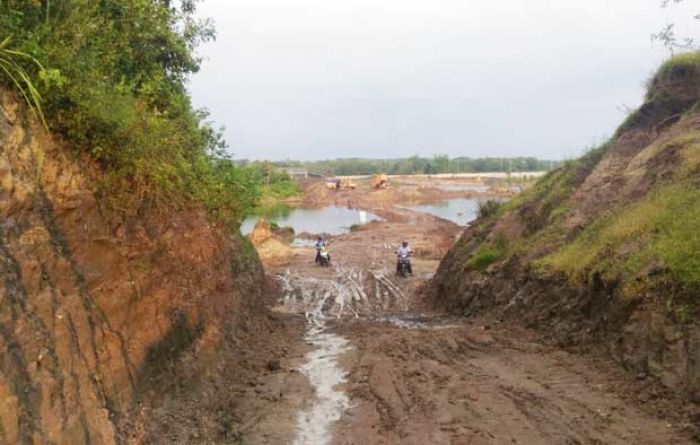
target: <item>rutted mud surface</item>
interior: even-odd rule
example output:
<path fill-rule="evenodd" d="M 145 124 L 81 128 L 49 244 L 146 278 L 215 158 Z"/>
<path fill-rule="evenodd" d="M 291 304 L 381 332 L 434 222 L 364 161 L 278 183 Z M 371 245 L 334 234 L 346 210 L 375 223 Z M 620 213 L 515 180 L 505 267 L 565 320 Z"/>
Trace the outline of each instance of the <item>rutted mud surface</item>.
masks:
<path fill-rule="evenodd" d="M 332 438 L 331 429 L 350 407 L 349 396 L 338 386 L 346 383 L 346 371 L 339 365 L 339 359 L 350 351 L 349 341 L 344 337 L 332 332 L 333 321 L 371 317 L 385 307 L 408 307 L 405 293 L 389 278 L 384 270 L 365 271 L 353 268 L 345 269 L 336 265 L 327 277 L 305 277 L 290 271 L 278 276 L 283 290 L 283 297 L 277 311 L 303 314 L 309 325 L 305 338 L 311 349 L 299 369 L 308 379 L 315 394 L 299 414 L 293 443 L 297 445 L 322 445 L 331 443 Z"/>
<path fill-rule="evenodd" d="M 365 443 L 380 444 L 625 444 L 637 443 L 650 444 L 693 443 L 680 430 L 681 426 L 654 417 L 615 393 L 630 384 L 626 376 L 602 367 L 609 365 L 540 345 L 527 332 L 505 328 L 484 329 L 482 320 L 456 325 L 431 324 L 420 329 L 398 329 L 392 326 L 363 323 L 347 326 L 339 331 L 353 341 L 354 349 L 344 362 L 350 371 L 348 388 L 354 408 L 337 424 L 334 443 L 344 445 Z"/>
<path fill-rule="evenodd" d="M 314 391 L 295 414 L 294 434 L 248 443 L 301 444 L 562 444 L 673 444 L 693 443 L 692 426 L 678 422 L 671 411 L 657 413 L 635 401 L 634 394 L 639 384 L 606 360 L 573 354 L 540 343 L 534 334 L 521 328 L 477 319 L 467 320 L 430 313 L 421 300 L 420 288 L 436 269 L 443 248 L 453 241 L 460 228 L 445 221 L 411 212 L 390 212 L 386 222 L 371 223 L 362 230 L 331 239 L 332 268 L 320 268 L 313 264 L 313 248 L 297 248 L 289 265 L 270 271 L 276 274 L 283 290 L 277 310 L 306 320 L 308 353 L 297 361 L 297 370 L 309 380 Z M 398 279 L 393 272 L 395 243 L 407 238 L 417 251 L 412 279 Z M 292 385 L 285 390 L 293 394 L 297 389 Z"/>

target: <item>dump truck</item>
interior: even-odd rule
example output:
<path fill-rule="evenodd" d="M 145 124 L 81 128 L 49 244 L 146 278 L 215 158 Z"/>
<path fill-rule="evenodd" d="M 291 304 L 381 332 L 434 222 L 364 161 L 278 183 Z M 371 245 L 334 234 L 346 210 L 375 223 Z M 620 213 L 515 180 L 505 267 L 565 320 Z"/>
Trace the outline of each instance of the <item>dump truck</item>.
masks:
<path fill-rule="evenodd" d="M 343 189 L 344 190 L 349 189 L 354 190 L 357 186 L 357 184 L 353 182 L 349 179 L 345 178 L 346 179 L 335 179 L 331 181 L 326 182 L 326 188 L 333 190 L 339 190 Z"/>

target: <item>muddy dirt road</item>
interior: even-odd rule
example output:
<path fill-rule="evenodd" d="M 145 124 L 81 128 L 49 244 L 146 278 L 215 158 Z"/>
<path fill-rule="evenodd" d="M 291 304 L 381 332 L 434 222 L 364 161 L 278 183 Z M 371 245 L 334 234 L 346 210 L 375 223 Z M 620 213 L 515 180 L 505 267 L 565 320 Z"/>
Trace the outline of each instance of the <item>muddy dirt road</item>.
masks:
<path fill-rule="evenodd" d="M 271 384 L 275 397 L 243 438 L 243 443 L 364 445 L 373 444 L 671 444 L 693 443 L 689 426 L 674 422 L 673 416 L 636 403 L 632 395 L 635 382 L 604 360 L 569 353 L 537 342 L 535 334 L 521 328 L 482 319 L 461 319 L 429 313 L 420 298 L 420 288 L 436 269 L 439 260 L 461 230 L 452 223 L 409 211 L 372 209 L 387 219 L 331 240 L 332 267 L 324 268 L 314 265 L 312 248 L 298 248 L 288 265 L 269 270 L 280 282 L 280 303 L 275 310 L 287 317 L 304 317 L 307 328 L 291 356 L 282 363 L 282 370 L 259 384 L 264 397 Z M 394 251 L 400 239 L 408 239 L 416 251 L 413 277 L 404 279 L 394 276 Z"/>
<path fill-rule="evenodd" d="M 505 329 L 487 330 L 476 320 L 464 325 L 435 322 L 404 329 L 387 326 L 358 326 L 342 331 L 355 347 L 345 362 L 350 370 L 348 390 L 355 405 L 337 426 L 333 444 L 511 444 L 656 444 L 689 443 L 688 439 L 663 420 L 652 418 L 614 394 L 616 385 L 623 383 L 596 368 L 595 364 L 564 352 L 547 348 Z"/>

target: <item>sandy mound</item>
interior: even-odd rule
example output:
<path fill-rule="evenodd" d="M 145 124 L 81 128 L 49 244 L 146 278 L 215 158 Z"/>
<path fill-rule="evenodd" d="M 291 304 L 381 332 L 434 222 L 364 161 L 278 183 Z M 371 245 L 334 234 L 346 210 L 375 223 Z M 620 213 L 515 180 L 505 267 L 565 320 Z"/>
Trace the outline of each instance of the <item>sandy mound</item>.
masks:
<path fill-rule="evenodd" d="M 292 250 L 289 246 L 274 238 L 270 238 L 261 245 L 255 246 L 261 261 L 266 267 L 284 265 L 289 263 L 292 255 Z"/>
<path fill-rule="evenodd" d="M 257 247 L 263 244 L 267 241 L 272 238 L 272 232 L 269 224 L 265 220 L 264 218 L 260 218 L 253 228 L 252 232 L 248 235 L 253 245 Z"/>
<path fill-rule="evenodd" d="M 290 261 L 292 250 L 289 246 L 275 236 L 272 231 L 269 224 L 261 217 L 252 231 L 248 236 L 255 247 L 258 253 L 260 260 L 266 267 L 284 265 Z"/>

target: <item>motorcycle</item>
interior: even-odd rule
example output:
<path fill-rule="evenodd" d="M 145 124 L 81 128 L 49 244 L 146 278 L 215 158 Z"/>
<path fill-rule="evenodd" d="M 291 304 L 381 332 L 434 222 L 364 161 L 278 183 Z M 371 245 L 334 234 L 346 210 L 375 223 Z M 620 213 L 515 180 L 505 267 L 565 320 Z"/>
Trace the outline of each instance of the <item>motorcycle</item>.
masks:
<path fill-rule="evenodd" d="M 318 253 L 318 264 L 322 267 L 328 267 L 330 264 L 330 256 L 327 250 L 324 248 L 325 249 L 321 249 Z"/>
<path fill-rule="evenodd" d="M 410 268 L 410 260 L 409 255 L 404 254 L 400 255 L 399 255 L 397 271 L 397 274 L 401 275 L 401 277 L 405 278 L 409 274 Z"/>

